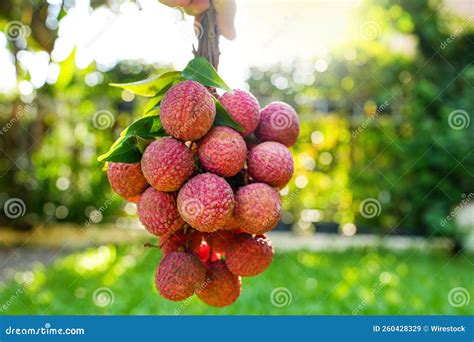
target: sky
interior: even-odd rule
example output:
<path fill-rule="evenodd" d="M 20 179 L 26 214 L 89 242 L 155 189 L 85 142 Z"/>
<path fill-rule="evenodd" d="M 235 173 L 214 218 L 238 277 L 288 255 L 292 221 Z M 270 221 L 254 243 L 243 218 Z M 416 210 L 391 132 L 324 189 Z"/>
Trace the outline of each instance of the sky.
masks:
<path fill-rule="evenodd" d="M 126 2 L 120 5 L 90 9 L 90 0 L 76 0 L 76 4 L 58 24 L 58 37 L 51 57 L 45 53 L 22 52 L 17 56 L 22 66 L 30 71 L 32 79 L 19 84 L 20 93 L 27 94 L 49 82 L 54 82 L 59 70 L 58 63 L 64 60 L 76 46 L 76 63 L 79 68 L 84 68 L 94 61 L 103 66 L 110 67 L 120 60 L 132 59 L 148 63 L 170 64 L 181 70 L 192 57 L 192 46 L 197 43 L 194 33 L 193 19 L 182 14 L 179 10 L 166 7 L 155 0 L 138 0 L 139 4 Z M 237 39 L 231 42 L 221 37 L 221 54 L 219 71 L 225 81 L 235 88 L 244 88 L 249 66 L 270 64 L 289 61 L 295 58 L 318 58 L 315 68 L 322 72 L 326 70 L 330 50 L 350 40 L 360 39 L 362 23 L 358 22 L 356 13 L 362 1 L 356 0 L 300 0 L 296 1 L 272 0 L 237 0 L 238 7 L 236 19 Z M 17 86 L 13 58 L 6 48 L 7 36 L 0 31 L 0 92 L 15 91 Z M 472 9 L 472 2 L 462 0 L 455 2 L 461 11 Z M 47 0 L 52 5 L 58 0 Z M 58 23 L 51 22 L 52 27 Z"/>

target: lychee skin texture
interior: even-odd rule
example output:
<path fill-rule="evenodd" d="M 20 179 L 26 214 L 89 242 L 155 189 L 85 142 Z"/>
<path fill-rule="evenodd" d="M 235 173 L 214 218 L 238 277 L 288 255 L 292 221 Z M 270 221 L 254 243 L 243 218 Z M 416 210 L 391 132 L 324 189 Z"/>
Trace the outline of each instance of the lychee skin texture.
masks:
<path fill-rule="evenodd" d="M 206 269 L 203 263 L 193 254 L 182 252 L 171 252 L 163 258 L 158 266 L 155 278 L 155 285 L 161 296 L 172 301 L 181 301 L 193 295 L 196 289 L 203 284 L 206 278 Z"/>
<path fill-rule="evenodd" d="M 147 181 L 142 172 L 140 163 L 120 163 L 110 162 L 108 164 L 107 175 L 111 186 L 116 193 L 127 200 L 139 195 L 148 187 Z"/>
<path fill-rule="evenodd" d="M 184 223 L 178 212 L 176 204 L 176 197 L 175 193 L 162 192 L 150 187 L 141 195 L 138 205 L 138 217 L 141 222 L 151 234 L 159 236 L 171 234 L 178 230 Z"/>
<path fill-rule="evenodd" d="M 186 247 L 186 242 L 187 236 L 185 235 L 183 230 L 180 230 L 169 236 L 164 237 L 160 237 L 160 247 L 163 254 L 164 255 L 171 254 L 169 253 L 175 252 L 184 251 Z"/>
<path fill-rule="evenodd" d="M 290 150 L 282 144 L 275 142 L 264 142 L 255 147 L 250 151 L 248 159 L 248 170 L 253 179 L 259 182 L 263 182 L 275 187 L 282 188 L 288 183 L 292 176 L 294 171 L 294 163 Z"/>
<path fill-rule="evenodd" d="M 189 80 L 173 86 L 164 96 L 160 106 L 160 114 L 161 122 L 165 131 L 170 135 L 180 140 L 187 141 L 193 141 L 202 138 L 210 129 L 214 121 L 216 113 L 216 107 L 212 96 L 206 88 L 197 82 Z"/>
<path fill-rule="evenodd" d="M 253 237 L 250 234 L 236 234 L 233 239 L 227 244 L 227 248 L 225 253 L 227 266 L 232 273 L 241 276 L 254 276 L 266 270 L 270 265 L 272 261 L 274 252 L 271 242 L 265 236 L 261 235 Z"/>
<path fill-rule="evenodd" d="M 240 278 L 229 271 L 224 261 L 220 260 L 209 263 L 206 275 L 206 279 L 200 288 L 196 290 L 196 295 L 205 303 L 211 306 L 220 307 L 224 307 L 230 305 L 236 301 L 240 294 L 241 290 L 241 282 Z"/>
<path fill-rule="evenodd" d="M 242 90 L 234 90 L 233 93 L 224 93 L 219 99 L 220 102 L 228 112 L 232 118 L 244 128 L 244 131 L 240 133 L 245 138 L 255 131 L 260 121 L 260 108 L 257 99 L 251 94 Z"/>
<path fill-rule="evenodd" d="M 230 177 L 235 175 L 244 167 L 247 156 L 247 150 L 245 142 L 240 134 L 236 131 L 228 127 L 218 126 L 211 129 L 199 143 L 198 152 L 199 160 L 204 169 L 223 177 Z"/>
<path fill-rule="evenodd" d="M 163 138 L 153 142 L 146 148 L 142 158 L 141 164 L 144 176 L 147 180 L 156 190 L 169 192 L 178 190 L 192 175 L 195 167 L 193 154 L 186 145 L 182 142 L 173 138 Z"/>
<path fill-rule="evenodd" d="M 289 105 L 283 102 L 276 101 L 269 104 L 261 110 L 260 114 L 261 114 L 260 122 L 255 132 L 256 137 L 261 141 L 274 141 L 279 142 L 288 147 L 294 145 L 297 140 L 299 132 L 299 119 L 295 110 Z"/>
<path fill-rule="evenodd" d="M 212 250 L 212 252 L 220 254 L 221 256 L 225 256 L 226 251 L 228 244 L 232 241 L 235 234 L 233 231 L 218 230 L 218 231 L 209 234 L 206 240 L 210 245 Z"/>
<path fill-rule="evenodd" d="M 194 228 L 203 232 L 212 232 L 222 227 L 231 216 L 235 206 L 234 195 L 232 189 L 225 179 L 216 175 L 209 173 L 203 173 L 192 178 L 183 186 L 179 192 L 177 201 L 179 213 L 184 220 Z"/>
<path fill-rule="evenodd" d="M 275 189 L 264 183 L 255 183 L 241 187 L 235 195 L 236 201 L 235 215 L 237 220 L 241 222 L 241 229 L 250 234 L 262 234 L 271 230 L 276 226 L 280 218 L 281 208 L 280 195 Z"/>

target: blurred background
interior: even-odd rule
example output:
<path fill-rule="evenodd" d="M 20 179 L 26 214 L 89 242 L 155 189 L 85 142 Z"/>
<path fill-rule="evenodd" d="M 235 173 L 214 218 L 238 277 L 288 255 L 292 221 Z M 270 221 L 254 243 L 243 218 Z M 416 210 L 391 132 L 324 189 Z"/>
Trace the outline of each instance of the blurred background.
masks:
<path fill-rule="evenodd" d="M 96 314 L 472 314 L 474 207 L 474 126 L 471 122 L 474 105 L 474 1 L 470 0 L 256 1 L 237 0 L 236 41 L 221 40 L 220 74 L 231 87 L 251 90 L 262 106 L 279 99 L 292 105 L 300 115 L 301 127 L 299 142 L 292 149 L 295 159 L 295 176 L 281 192 L 285 211 L 273 236 L 277 253 L 273 266 L 260 277 L 244 280 L 244 292 L 237 303 L 223 310 L 209 309 L 193 299 L 179 304 L 163 301 L 153 289 L 153 274 L 160 252 L 141 247 L 149 239 L 136 219 L 136 206 L 114 197 L 97 156 L 106 152 L 121 130 L 141 115 L 145 100 L 111 86 L 107 83 L 136 81 L 168 69 L 182 69 L 192 57 L 192 48 L 197 42 L 192 18 L 153 0 L 132 1 L 118 0 L 3 0 L 0 4 L 0 202 L 3 208 L 0 217 L 0 307 L 2 314 Z"/>

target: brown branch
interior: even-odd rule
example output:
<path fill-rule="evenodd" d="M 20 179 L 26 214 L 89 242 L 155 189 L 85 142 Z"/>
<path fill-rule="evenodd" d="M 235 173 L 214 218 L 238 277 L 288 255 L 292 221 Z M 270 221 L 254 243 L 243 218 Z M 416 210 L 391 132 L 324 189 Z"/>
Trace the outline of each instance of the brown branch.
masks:
<path fill-rule="evenodd" d="M 202 15 L 198 22 L 196 22 L 195 27 L 196 33 L 198 36 L 199 43 L 197 53 L 195 50 L 195 55 L 198 56 L 205 57 L 214 67 L 217 70 L 219 62 L 219 57 L 220 53 L 219 46 L 219 35 L 216 17 L 217 13 L 212 0 L 211 0 L 209 9 Z"/>

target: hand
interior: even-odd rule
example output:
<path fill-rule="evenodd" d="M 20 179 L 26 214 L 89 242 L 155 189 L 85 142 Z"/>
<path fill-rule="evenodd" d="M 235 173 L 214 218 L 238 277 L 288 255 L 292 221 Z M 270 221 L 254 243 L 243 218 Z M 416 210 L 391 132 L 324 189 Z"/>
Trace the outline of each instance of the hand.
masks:
<path fill-rule="evenodd" d="M 221 35 L 230 40 L 235 39 L 236 33 L 234 23 L 236 8 L 235 0 L 214 0 L 214 4 L 217 14 L 217 18 L 216 18 L 219 31 Z M 158 0 L 163 4 L 172 7 L 182 7 L 186 13 L 195 17 L 195 20 L 199 21 L 202 14 L 208 9 L 210 4 L 209 0 Z"/>

